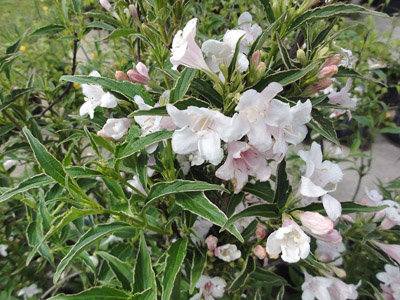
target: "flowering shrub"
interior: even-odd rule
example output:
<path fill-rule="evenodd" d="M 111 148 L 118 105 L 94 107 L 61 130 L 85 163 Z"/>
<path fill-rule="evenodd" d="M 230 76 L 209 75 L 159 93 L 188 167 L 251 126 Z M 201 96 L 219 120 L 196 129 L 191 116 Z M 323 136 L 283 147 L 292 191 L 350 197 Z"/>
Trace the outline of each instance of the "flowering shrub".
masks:
<path fill-rule="evenodd" d="M 71 118 L 74 127 L 58 127 L 51 120 L 41 128 L 23 123 L 23 128 L 9 113 L 5 116 L 26 139 L 10 137 L 5 147 L 11 152 L 17 140 L 32 151 L 23 158 L 27 161 L 25 178 L 14 186 L 1 189 L 0 203 L 6 217 L 11 212 L 18 225 L 0 232 L 0 262 L 19 257 L 18 270 L 9 270 L 5 262 L 0 276 L 34 271 L 38 278 L 18 288 L 12 280 L 2 279 L 3 297 L 23 296 L 27 299 L 205 299 L 400 299 L 400 248 L 398 244 L 399 206 L 396 188 L 382 188 L 384 196 L 377 190 L 367 191 L 363 200 L 335 199 L 332 194 L 340 184 L 343 174 L 338 164 L 322 152 L 323 139 L 340 145 L 330 118 L 356 109 L 356 102 L 352 97 L 353 80 L 371 80 L 353 67 L 348 50 L 340 48 L 334 28 L 342 17 L 357 14 L 381 14 L 360 6 L 320 1 L 260 1 L 254 4 L 241 1 L 227 10 L 208 1 L 99 1 L 104 10 L 82 13 L 83 4 L 77 0 L 70 3 L 54 1 L 64 25 L 49 25 L 34 32 L 46 34 L 72 30 L 74 44 L 72 74 L 61 76 L 61 82 L 67 82 L 65 91 L 40 114 L 56 119 Z M 127 43 L 126 54 L 134 64 L 111 64 L 104 60 L 97 70 L 90 66 L 79 71 L 85 75 L 75 75 L 78 41 L 93 27 L 112 31 L 106 39 L 119 39 Z M 67 107 L 69 115 L 50 113 L 74 87 L 82 89 L 74 92 L 74 104 Z M 0 108 L 5 110 L 11 102 L 33 91 L 15 88 L 2 102 Z M 339 77 L 346 79 L 346 85 L 338 91 L 328 90 Z M 19 162 L 9 159 L 2 164 L 8 175 Z M 77 22 L 69 21 L 68 7 L 74 11 Z M 206 16 L 213 9 L 222 15 Z M 3 223 L 14 222 L 5 217 Z"/>

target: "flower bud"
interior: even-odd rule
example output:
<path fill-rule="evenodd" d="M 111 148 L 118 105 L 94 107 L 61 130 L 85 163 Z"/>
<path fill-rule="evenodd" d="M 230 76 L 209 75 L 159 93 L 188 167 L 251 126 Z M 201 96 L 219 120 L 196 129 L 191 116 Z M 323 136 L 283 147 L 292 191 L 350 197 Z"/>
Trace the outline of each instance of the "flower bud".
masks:
<path fill-rule="evenodd" d="M 329 47 L 324 47 L 320 49 L 319 49 L 317 53 L 317 58 L 321 58 L 325 56 L 328 52 L 329 51 Z"/>
<path fill-rule="evenodd" d="M 205 243 L 206 243 L 209 250 L 214 251 L 216 249 L 218 241 L 218 238 L 214 237 L 216 236 L 210 235 L 209 235 L 205 241 Z"/>
<path fill-rule="evenodd" d="M 332 80 L 327 78 L 319 80 L 316 84 L 313 84 L 306 87 L 305 91 L 304 89 L 304 94 L 307 95 L 313 94 L 319 91 L 323 90 L 327 88 L 332 84 Z"/>
<path fill-rule="evenodd" d="M 327 58 L 323 65 L 322 64 L 322 68 L 323 68 L 334 65 L 338 66 L 339 62 L 340 64 L 341 59 L 341 55 L 337 55 L 332 57 Z"/>
<path fill-rule="evenodd" d="M 134 4 L 130 4 L 129 7 L 129 9 L 132 19 L 135 21 L 139 20 L 139 18 L 136 6 Z"/>
<path fill-rule="evenodd" d="M 258 245 L 254 248 L 253 252 L 257 257 L 257 258 L 262 260 L 266 258 L 267 254 L 265 248 L 259 245 Z"/>
<path fill-rule="evenodd" d="M 111 7 L 111 5 L 108 0 L 100 0 L 101 7 L 102 5 L 103 7 L 104 8 L 108 11 L 110 11 Z"/>
<path fill-rule="evenodd" d="M 116 71 L 115 73 L 115 77 L 118 81 L 119 80 L 129 81 L 129 79 L 126 73 L 122 71 Z"/>
<path fill-rule="evenodd" d="M 139 62 L 136 66 L 136 70 L 129 70 L 127 73 L 128 76 L 131 82 L 138 83 L 145 85 L 146 85 L 149 80 L 148 70 L 146 66 L 143 63 Z"/>
<path fill-rule="evenodd" d="M 317 74 L 317 78 L 319 79 L 323 79 L 332 77 L 334 75 L 338 72 L 338 67 L 335 65 L 331 65 L 326 67 L 325 67 Z"/>
<path fill-rule="evenodd" d="M 251 61 L 252 65 L 256 66 L 260 63 L 261 59 L 261 54 L 260 50 L 258 50 L 254 52 L 252 56 Z"/>
<path fill-rule="evenodd" d="M 308 229 L 314 234 L 316 234 L 321 235 L 326 234 L 332 231 L 334 226 L 333 221 L 330 219 L 321 215 L 321 214 L 313 212 L 304 212 L 300 217 L 303 226 L 304 226 Z"/>
<path fill-rule="evenodd" d="M 297 58 L 302 65 L 306 65 L 307 64 L 307 60 L 304 50 L 300 49 L 298 49 L 297 52 Z"/>

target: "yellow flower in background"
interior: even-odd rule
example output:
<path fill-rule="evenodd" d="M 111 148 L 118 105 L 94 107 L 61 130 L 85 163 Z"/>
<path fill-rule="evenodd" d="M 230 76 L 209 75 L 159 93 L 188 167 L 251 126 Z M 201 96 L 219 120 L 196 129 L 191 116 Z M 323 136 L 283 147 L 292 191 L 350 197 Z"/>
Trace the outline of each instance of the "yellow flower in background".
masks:
<path fill-rule="evenodd" d="M 43 6 L 43 10 L 46 11 L 48 10 L 48 7 L 47 6 Z"/>
<path fill-rule="evenodd" d="M 78 89 L 80 86 L 78 83 L 73 83 L 74 88 Z"/>
<path fill-rule="evenodd" d="M 92 53 L 92 57 L 94 58 L 98 55 L 96 53 Z"/>
<path fill-rule="evenodd" d="M 127 60 L 124 58 L 121 60 L 122 65 L 123 64 L 125 64 Z"/>
<path fill-rule="evenodd" d="M 26 51 L 26 47 L 22 45 L 19 47 L 19 49 L 20 51 L 25 52 Z"/>

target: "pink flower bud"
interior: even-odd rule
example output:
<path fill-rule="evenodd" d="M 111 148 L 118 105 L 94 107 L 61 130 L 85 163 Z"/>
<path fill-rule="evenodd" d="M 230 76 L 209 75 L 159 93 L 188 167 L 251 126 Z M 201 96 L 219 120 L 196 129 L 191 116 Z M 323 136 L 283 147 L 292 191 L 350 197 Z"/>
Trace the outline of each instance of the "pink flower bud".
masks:
<path fill-rule="evenodd" d="M 111 5 L 108 0 L 100 0 L 100 3 L 103 7 L 104 8 L 108 11 L 110 11 L 111 7 Z"/>
<path fill-rule="evenodd" d="M 339 243 L 342 241 L 342 237 L 338 231 L 334 229 L 332 231 L 326 234 L 321 235 L 313 234 L 314 237 L 322 241 L 329 243 Z"/>
<path fill-rule="evenodd" d="M 325 67 L 317 74 L 317 78 L 319 79 L 323 79 L 332 77 L 334 75 L 338 72 L 338 67 L 335 65 L 331 65 L 326 67 Z"/>
<path fill-rule="evenodd" d="M 393 259 L 397 261 L 400 265 L 400 245 L 391 244 L 387 244 L 376 242 L 373 243 L 377 246 L 388 255 Z"/>
<path fill-rule="evenodd" d="M 214 237 L 216 236 L 210 235 L 209 235 L 205 241 L 205 243 L 206 243 L 209 250 L 214 251 L 216 249 L 218 241 L 218 238 Z"/>
<path fill-rule="evenodd" d="M 326 78 L 318 81 L 317 84 L 310 85 L 305 89 L 304 94 L 309 95 L 309 94 L 313 94 L 319 91 L 323 90 L 327 88 L 332 84 L 332 80 Z"/>
<path fill-rule="evenodd" d="M 258 240 L 259 238 L 260 240 L 264 238 L 266 236 L 266 232 L 264 228 L 262 226 L 258 225 L 255 232 Z"/>
<path fill-rule="evenodd" d="M 313 212 L 304 212 L 300 217 L 303 226 L 304 226 L 311 231 L 311 233 L 319 235 L 323 235 L 328 233 L 332 231 L 334 226 L 333 221 L 330 219 L 321 215 L 321 214 Z"/>
<path fill-rule="evenodd" d="M 267 254 L 265 248 L 259 245 L 258 245 L 254 248 L 253 252 L 257 257 L 258 258 L 262 260 L 265 258 L 266 258 Z"/>
<path fill-rule="evenodd" d="M 143 63 L 139 62 L 136 67 L 137 70 L 129 70 L 127 73 L 128 76 L 131 82 L 138 83 L 145 85 L 146 85 L 149 79 L 148 70 L 146 66 Z"/>
<path fill-rule="evenodd" d="M 261 54 L 259 50 L 258 50 L 254 52 L 251 59 L 252 65 L 256 66 L 257 65 L 260 63 L 261 58 Z"/>
<path fill-rule="evenodd" d="M 326 60 L 322 66 L 322 68 L 328 67 L 329 66 L 336 65 L 336 66 L 340 63 L 341 59 L 341 55 L 337 55 L 332 57 L 331 57 L 327 59 Z"/>
<path fill-rule="evenodd" d="M 126 73 L 122 71 L 116 71 L 115 73 L 115 77 L 118 81 L 119 80 L 129 81 L 129 79 Z"/>

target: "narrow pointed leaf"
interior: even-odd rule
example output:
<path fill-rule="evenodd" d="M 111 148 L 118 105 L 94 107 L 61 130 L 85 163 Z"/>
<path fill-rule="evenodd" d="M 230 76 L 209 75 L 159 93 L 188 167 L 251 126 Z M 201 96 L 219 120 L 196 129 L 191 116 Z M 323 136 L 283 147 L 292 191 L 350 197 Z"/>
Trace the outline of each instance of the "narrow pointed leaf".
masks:
<path fill-rule="evenodd" d="M 71 295 L 60 294 L 56 296 L 50 298 L 47 300 L 128 300 L 130 296 L 128 292 L 105 286 L 100 287 L 95 287 L 82 292 L 77 294 Z"/>
<path fill-rule="evenodd" d="M 171 90 L 169 98 L 169 102 L 172 104 L 179 100 L 183 98 L 188 90 L 196 73 L 197 69 L 186 68 L 181 74 L 177 81 L 176 82 L 175 87 Z"/>
<path fill-rule="evenodd" d="M 129 264 L 120 260 L 116 257 L 106 252 L 100 251 L 98 251 L 97 254 L 107 261 L 111 269 L 115 275 L 121 283 L 124 289 L 125 290 L 129 290 L 131 289 L 131 285 L 133 282 L 133 273 Z"/>

